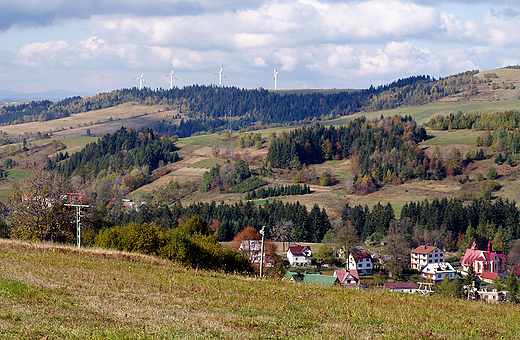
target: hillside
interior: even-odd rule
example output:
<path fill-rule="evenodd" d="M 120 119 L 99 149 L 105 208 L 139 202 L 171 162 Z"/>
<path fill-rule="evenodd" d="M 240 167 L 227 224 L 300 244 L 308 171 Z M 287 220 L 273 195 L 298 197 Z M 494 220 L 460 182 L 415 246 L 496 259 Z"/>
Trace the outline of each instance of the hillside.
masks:
<path fill-rule="evenodd" d="M 493 145 L 483 147 L 486 159 L 466 161 L 460 173 L 448 176 L 444 174 L 433 181 L 431 173 L 412 175 L 416 163 L 411 168 L 403 162 L 409 158 L 415 162 L 414 155 L 401 156 L 401 163 L 387 167 L 395 177 L 399 174 L 400 168 L 406 165 L 410 171 L 401 184 L 383 179 L 384 173 L 378 170 L 376 162 L 361 172 L 359 160 L 351 157 L 344 152 L 349 146 L 340 146 L 344 150 L 338 159 L 324 159 L 306 160 L 302 158 L 302 163 L 310 161 L 303 170 L 315 176 L 309 183 L 312 193 L 304 195 L 290 195 L 251 200 L 256 207 L 276 202 L 304 205 L 308 212 L 316 206 L 325 211 L 333 226 L 341 224 L 342 210 L 346 204 L 367 206 L 369 210 L 377 204 L 392 205 L 395 219 L 399 219 L 402 207 L 408 202 L 445 198 L 471 201 L 487 193 L 483 179 L 491 168 L 498 172 L 493 191 L 489 194 L 491 199 L 502 198 L 520 202 L 520 175 L 518 166 L 494 163 L 493 159 L 497 153 Z M 147 172 L 135 164 L 116 173 L 109 171 L 98 176 L 93 173 L 83 182 L 78 190 L 89 193 L 86 199 L 104 209 L 119 205 L 122 198 L 129 198 L 155 206 L 181 204 L 185 207 L 214 202 L 232 205 L 246 201 L 246 193 L 234 193 L 223 186 L 207 192 L 199 191 L 204 174 L 216 165 L 230 160 L 232 165 L 240 158 L 248 160 L 252 175 L 260 175 L 271 188 L 292 185 L 297 172 L 286 165 L 266 176 L 265 167 L 273 134 L 281 135 L 292 130 L 291 126 L 258 130 L 243 129 L 238 132 L 195 135 L 177 140 L 181 162 L 164 164 L 163 168 L 146 175 L 146 179 L 135 186 L 125 186 L 120 176 L 130 179 L 130 174 Z M 61 137 L 87 134 L 87 128 L 91 135 L 103 135 L 117 130 L 122 126 L 160 125 L 167 121 L 177 122 L 190 116 L 197 117 L 196 111 L 183 104 L 169 105 L 158 100 L 142 98 L 114 106 L 71 115 L 59 119 L 2 126 L 2 133 L 8 132 L 7 139 L 27 129 L 49 128 L 54 131 L 50 139 L 28 142 L 28 151 L 22 151 L 21 142 L 0 147 L 0 168 L 6 177 L 0 184 L 0 200 L 4 201 L 13 182 L 30 173 L 37 164 L 44 164 L 48 154 L 53 159 L 60 152 L 67 152 L 69 157 L 89 142 L 96 141 L 95 137 Z M 367 112 L 338 119 L 322 121 L 323 126 L 342 125 L 360 116 L 377 119 L 382 115 L 406 114 L 408 120 L 414 117 L 421 124 L 438 114 L 479 110 L 502 110 L 515 107 L 518 103 L 520 69 L 504 69 L 478 73 L 454 94 L 420 106 L 405 105 L 392 110 Z M 426 128 L 427 139 L 418 142 L 420 161 L 432 164 L 432 158 L 447 157 L 456 148 L 463 157 L 479 150 L 474 142 L 482 133 L 473 130 L 447 131 L 436 131 Z M 426 86 L 435 93 L 433 85 L 440 86 L 441 80 L 433 82 L 413 78 L 397 81 L 385 87 L 369 90 L 381 94 L 373 104 L 380 105 L 385 96 L 397 98 L 401 92 L 414 85 Z M 352 189 L 359 174 L 369 174 L 369 169 L 378 185 L 376 190 L 361 194 Z M 268 92 L 242 91 L 234 88 L 221 90 L 195 87 L 187 90 L 212 95 L 229 90 L 229 94 L 244 96 L 264 95 Z M 103 95 L 92 101 L 101 105 L 111 96 L 125 93 L 130 98 L 140 93 L 123 90 Z M 261 145 L 241 147 L 239 141 L 254 134 L 261 135 Z M 463 82 L 475 72 L 468 72 L 459 76 L 442 80 L 448 90 L 453 82 Z M 318 178 L 325 173 L 331 174 L 333 182 L 323 186 Z M 233 217 L 234 231 L 244 227 L 236 224 L 252 222 Z M 39 146 L 51 142 L 57 145 L 63 144 L 67 147 L 59 152 L 56 148 Z M 334 91 L 310 91 L 316 96 L 335 95 Z M 512 84 L 511 89 L 492 89 L 495 84 Z M 10 158 L 14 161 L 9 169 L 1 167 Z M 313 148 L 319 158 L 321 145 L 315 144 Z M 359 156 L 371 160 L 373 153 Z M 120 212 L 104 216 L 114 219 Z M 141 222 L 153 223 L 149 216 Z M 172 94 L 149 92 L 156 96 Z M 382 153 L 380 159 L 390 157 Z M 516 164 L 520 159 L 514 156 Z M 307 96 L 301 92 L 298 96 Z"/>
<path fill-rule="evenodd" d="M 0 337 L 8 339 L 201 339 L 277 339 L 281 338 L 308 339 L 337 339 L 339 335 L 351 339 L 503 339 L 513 339 L 520 335 L 520 308 L 514 305 L 492 305 L 478 302 L 375 291 L 346 290 L 340 287 L 324 287 L 218 273 L 184 269 L 172 263 L 141 255 L 64 247 L 0 240 Z"/>

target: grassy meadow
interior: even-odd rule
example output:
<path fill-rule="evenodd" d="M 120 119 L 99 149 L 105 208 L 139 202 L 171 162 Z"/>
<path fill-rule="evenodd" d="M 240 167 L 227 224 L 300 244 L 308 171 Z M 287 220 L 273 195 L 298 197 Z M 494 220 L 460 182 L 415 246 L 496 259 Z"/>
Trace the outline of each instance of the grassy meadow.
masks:
<path fill-rule="evenodd" d="M 282 339 L 482 339 L 512 339 L 520 337 L 520 308 L 513 305 L 491 305 L 479 302 L 375 291 L 360 291 L 334 287 L 307 285 L 214 272 L 186 269 L 170 262 L 142 255 L 96 250 L 87 250 L 0 240 L 0 338 L 5 339 Z"/>

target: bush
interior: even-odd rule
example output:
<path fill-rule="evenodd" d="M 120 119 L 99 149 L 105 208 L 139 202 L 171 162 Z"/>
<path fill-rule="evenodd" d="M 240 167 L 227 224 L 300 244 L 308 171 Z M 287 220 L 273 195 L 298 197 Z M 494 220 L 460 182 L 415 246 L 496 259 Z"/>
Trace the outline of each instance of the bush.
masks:
<path fill-rule="evenodd" d="M 487 178 L 490 180 L 494 180 L 498 178 L 498 174 L 495 168 L 494 167 L 490 167 L 487 174 Z"/>
<path fill-rule="evenodd" d="M 96 238 L 95 241 L 95 247 L 115 249 L 122 251 L 136 252 L 151 255 L 158 255 L 160 250 L 164 246 L 165 237 L 162 231 L 157 227 L 144 224 L 131 223 L 123 226 L 117 226 L 107 229 L 102 230 Z"/>

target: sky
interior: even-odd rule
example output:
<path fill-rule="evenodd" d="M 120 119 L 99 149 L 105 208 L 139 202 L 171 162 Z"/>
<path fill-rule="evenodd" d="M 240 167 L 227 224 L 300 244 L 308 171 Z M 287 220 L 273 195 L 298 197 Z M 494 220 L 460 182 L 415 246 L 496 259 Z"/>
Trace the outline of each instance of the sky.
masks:
<path fill-rule="evenodd" d="M 366 88 L 384 84 L 413 75 L 428 75 L 438 78 L 476 69 L 489 70 L 520 63 L 520 3 L 516 0 L 479 1 L 475 0 L 380 0 L 360 1 L 338 0 L 148 0 L 0 0 L 0 91 L 15 91 L 29 93 L 60 89 L 96 94 L 139 85 L 138 77 L 144 72 L 145 85 L 153 89 L 170 87 L 169 75 L 174 67 L 174 86 L 219 84 L 218 73 L 223 64 L 223 86 L 274 89 L 273 72 L 276 67 L 279 89 L 321 88 Z"/>

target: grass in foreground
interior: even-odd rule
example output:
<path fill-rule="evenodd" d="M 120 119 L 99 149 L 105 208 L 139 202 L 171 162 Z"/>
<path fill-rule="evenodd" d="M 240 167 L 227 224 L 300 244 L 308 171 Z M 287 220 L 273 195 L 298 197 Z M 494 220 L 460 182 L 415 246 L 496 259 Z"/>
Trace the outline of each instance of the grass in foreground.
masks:
<path fill-rule="evenodd" d="M 290 339 L 338 339 L 453 339 L 516 338 L 520 335 L 520 307 L 508 305 L 488 305 L 483 303 L 373 291 L 346 290 L 340 287 L 326 287 L 288 283 L 226 274 L 185 269 L 168 262 L 144 256 L 114 252 L 89 251 L 0 240 L 0 339 L 202 339 Z"/>

